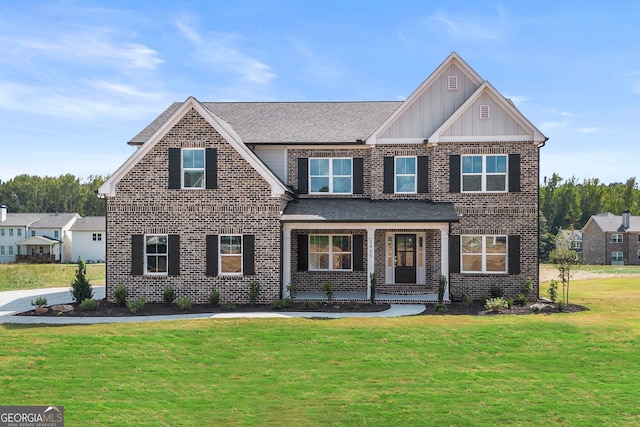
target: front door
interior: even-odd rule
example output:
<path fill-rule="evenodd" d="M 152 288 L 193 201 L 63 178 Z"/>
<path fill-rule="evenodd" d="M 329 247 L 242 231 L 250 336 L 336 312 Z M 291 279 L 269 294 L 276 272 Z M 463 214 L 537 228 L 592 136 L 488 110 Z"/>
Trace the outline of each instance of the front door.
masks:
<path fill-rule="evenodd" d="M 395 234 L 395 283 L 416 283 L 416 234 Z"/>

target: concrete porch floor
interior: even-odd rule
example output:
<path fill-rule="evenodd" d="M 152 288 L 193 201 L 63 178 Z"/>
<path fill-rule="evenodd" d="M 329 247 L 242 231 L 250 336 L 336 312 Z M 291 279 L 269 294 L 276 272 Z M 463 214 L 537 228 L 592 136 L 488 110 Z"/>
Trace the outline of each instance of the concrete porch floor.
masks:
<path fill-rule="evenodd" d="M 383 294 L 376 294 L 375 301 L 382 303 L 432 303 L 438 301 L 438 294 L 421 294 L 405 295 Z M 340 302 L 347 302 L 351 301 L 362 302 L 370 302 L 365 292 L 357 292 L 337 291 L 333 293 L 333 301 Z M 297 301 L 327 301 L 327 295 L 323 292 L 297 292 L 295 299 Z"/>

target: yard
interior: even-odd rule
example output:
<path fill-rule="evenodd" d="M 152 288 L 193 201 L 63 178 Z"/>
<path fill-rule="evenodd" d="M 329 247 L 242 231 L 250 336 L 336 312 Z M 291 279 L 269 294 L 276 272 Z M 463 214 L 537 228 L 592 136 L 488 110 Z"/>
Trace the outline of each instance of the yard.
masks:
<path fill-rule="evenodd" d="M 591 311 L 569 314 L 513 316 L 421 316 L 394 319 L 292 320 L 237 319 L 85 326 L 47 327 L 0 326 L 0 401 L 4 405 L 64 405 L 67 425 L 199 426 L 204 425 L 408 425 L 567 425 L 630 426 L 640 424 L 639 392 L 640 376 L 640 280 L 634 275 L 572 282 L 572 302 L 588 306 Z"/>

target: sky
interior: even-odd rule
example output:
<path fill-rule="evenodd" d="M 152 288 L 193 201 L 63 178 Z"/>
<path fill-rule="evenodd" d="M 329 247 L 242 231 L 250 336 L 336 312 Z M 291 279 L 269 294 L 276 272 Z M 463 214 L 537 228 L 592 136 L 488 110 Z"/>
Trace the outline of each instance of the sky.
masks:
<path fill-rule="evenodd" d="M 193 96 L 202 101 L 339 101 L 404 100 L 455 50 L 479 75 L 516 104 L 520 111 L 550 139 L 541 150 L 541 180 L 557 172 L 562 178 L 597 179 L 604 183 L 623 182 L 638 175 L 640 148 L 640 1 L 513 1 L 305 0 L 100 1 L 82 0 L 0 2 L 0 181 L 7 181 L 20 174 L 57 176 L 69 173 L 81 178 L 112 174 L 135 150 L 125 144 L 173 102 Z"/>

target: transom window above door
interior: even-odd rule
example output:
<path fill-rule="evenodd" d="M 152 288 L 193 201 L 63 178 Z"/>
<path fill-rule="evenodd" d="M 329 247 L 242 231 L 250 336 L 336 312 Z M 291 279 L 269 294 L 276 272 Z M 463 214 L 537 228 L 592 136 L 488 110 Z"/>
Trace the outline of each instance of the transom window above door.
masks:
<path fill-rule="evenodd" d="M 461 157 L 462 165 L 462 192 L 507 192 L 507 155 L 465 155 Z"/>
<path fill-rule="evenodd" d="M 309 193 L 352 194 L 352 158 L 311 158 L 309 161 Z"/>

